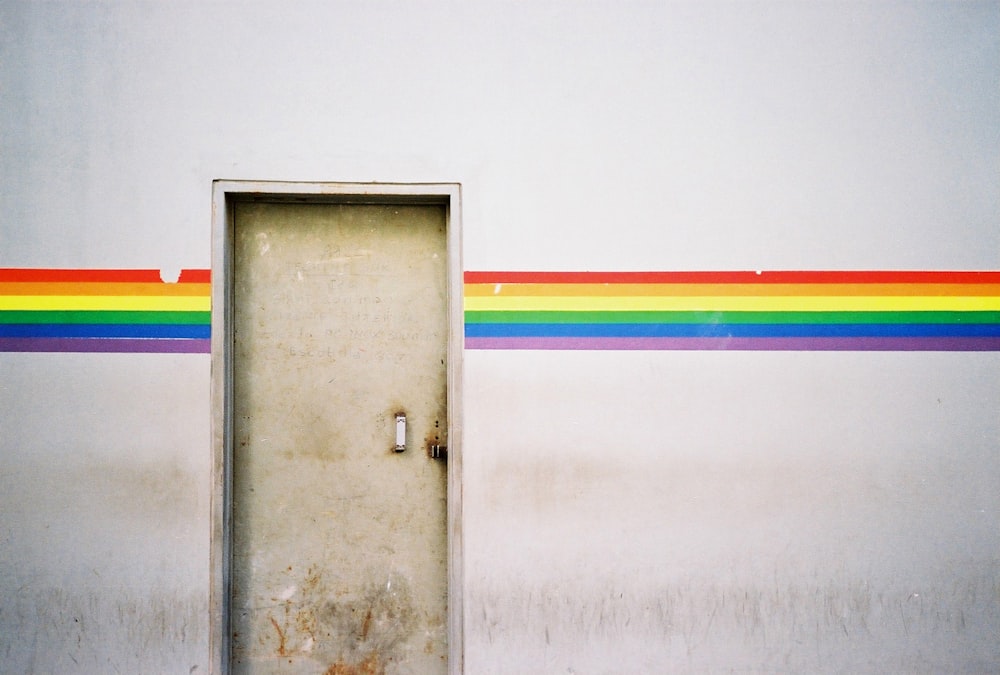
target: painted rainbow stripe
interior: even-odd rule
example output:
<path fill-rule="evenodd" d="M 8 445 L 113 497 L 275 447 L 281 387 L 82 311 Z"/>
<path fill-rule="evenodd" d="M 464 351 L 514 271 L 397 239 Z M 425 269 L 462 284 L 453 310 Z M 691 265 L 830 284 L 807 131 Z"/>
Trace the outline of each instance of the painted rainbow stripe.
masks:
<path fill-rule="evenodd" d="M 465 344 L 468 349 L 705 350 L 829 350 L 1000 351 L 1000 272 L 828 272 L 465 272 Z M 157 270 L 0 269 L 0 352 L 141 352 L 210 353 L 210 270 L 184 270 L 177 284 L 163 283 Z"/>
<path fill-rule="evenodd" d="M 465 272 L 465 345 L 467 349 L 650 350 L 1000 351 L 1000 272 L 898 271 L 782 271 L 772 272 Z"/>
<path fill-rule="evenodd" d="M 156 270 L 0 269 L 0 352 L 57 352 L 210 353 L 210 270 L 183 270 L 177 283 L 164 283 Z"/>

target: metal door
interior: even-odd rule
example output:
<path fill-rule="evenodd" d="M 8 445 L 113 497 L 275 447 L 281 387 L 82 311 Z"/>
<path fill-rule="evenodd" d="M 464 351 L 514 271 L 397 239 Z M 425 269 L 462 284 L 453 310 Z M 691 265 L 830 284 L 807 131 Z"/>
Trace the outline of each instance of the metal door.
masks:
<path fill-rule="evenodd" d="M 231 663 L 233 672 L 341 674 L 447 672 L 447 619 L 446 464 L 431 457 L 431 446 L 446 446 L 447 270 L 445 210 L 443 206 L 259 203 L 234 205 L 233 314 L 233 439 L 232 482 Z M 402 431 L 405 450 L 397 451 L 397 435 Z M 396 417 L 405 415 L 405 431 Z"/>

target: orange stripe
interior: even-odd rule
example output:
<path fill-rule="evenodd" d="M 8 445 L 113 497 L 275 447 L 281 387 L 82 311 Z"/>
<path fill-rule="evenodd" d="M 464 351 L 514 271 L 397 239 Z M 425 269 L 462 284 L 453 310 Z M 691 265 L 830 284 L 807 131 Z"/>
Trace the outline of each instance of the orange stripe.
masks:
<path fill-rule="evenodd" d="M 1000 297 L 1000 284 L 991 283 L 977 284 L 867 283 L 861 284 L 782 284 L 778 283 L 760 284 L 655 284 L 612 283 L 606 284 L 574 283 L 548 284 L 525 283 L 501 284 L 467 283 L 464 288 L 465 296 L 496 297 L 553 297 L 586 296 L 590 297 L 699 296 L 889 296 L 975 296 Z"/>
<path fill-rule="evenodd" d="M 0 282 L 0 296 L 28 295 L 37 296 L 51 295 L 66 296 L 209 296 L 211 291 L 211 285 L 206 283 L 136 283 L 90 282 L 77 283 L 67 282 Z"/>

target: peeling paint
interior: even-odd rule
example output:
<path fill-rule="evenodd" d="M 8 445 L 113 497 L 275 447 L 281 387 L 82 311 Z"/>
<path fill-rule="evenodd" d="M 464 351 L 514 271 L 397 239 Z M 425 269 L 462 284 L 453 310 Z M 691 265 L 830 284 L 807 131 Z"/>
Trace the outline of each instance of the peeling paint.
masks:
<path fill-rule="evenodd" d="M 166 267 L 160 269 L 160 278 L 163 283 L 173 284 L 178 283 L 181 275 L 181 267 Z"/>

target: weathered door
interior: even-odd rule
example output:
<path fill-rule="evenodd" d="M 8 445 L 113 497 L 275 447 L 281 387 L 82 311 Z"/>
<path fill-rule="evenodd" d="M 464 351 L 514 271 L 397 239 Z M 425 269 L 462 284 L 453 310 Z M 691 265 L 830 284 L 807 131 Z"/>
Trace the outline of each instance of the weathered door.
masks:
<path fill-rule="evenodd" d="M 445 209 L 441 206 L 256 203 L 240 203 L 234 210 L 234 292 L 231 658 L 233 672 L 343 674 L 446 673 L 446 462 L 429 457 L 429 445 L 446 446 L 447 270 Z M 405 415 L 405 451 L 397 452 L 398 414 Z"/>

